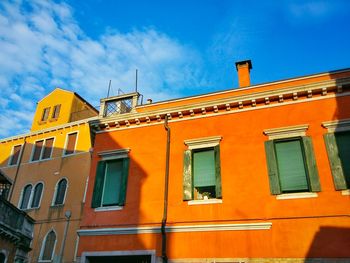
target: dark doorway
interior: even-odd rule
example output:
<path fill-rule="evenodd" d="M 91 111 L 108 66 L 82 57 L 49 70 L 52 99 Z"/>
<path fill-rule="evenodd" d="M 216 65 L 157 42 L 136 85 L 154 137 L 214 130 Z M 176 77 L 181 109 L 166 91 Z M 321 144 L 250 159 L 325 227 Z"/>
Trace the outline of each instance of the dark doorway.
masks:
<path fill-rule="evenodd" d="M 4 253 L 0 253 L 0 263 L 4 263 L 6 258 Z"/>
<path fill-rule="evenodd" d="M 88 263 L 151 263 L 151 255 L 137 255 L 133 256 L 104 256 L 88 257 Z"/>

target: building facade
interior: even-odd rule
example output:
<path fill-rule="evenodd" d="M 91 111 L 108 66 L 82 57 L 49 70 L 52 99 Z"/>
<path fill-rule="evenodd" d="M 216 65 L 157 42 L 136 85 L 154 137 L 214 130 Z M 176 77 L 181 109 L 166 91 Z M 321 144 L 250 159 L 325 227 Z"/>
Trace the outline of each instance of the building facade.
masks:
<path fill-rule="evenodd" d="M 78 252 L 81 262 L 278 262 L 284 261 L 303 262 L 307 259 L 325 261 L 350 260 L 350 205 L 349 201 L 350 175 L 350 70 L 341 70 L 251 86 L 249 73 L 252 67 L 250 60 L 236 63 L 240 81 L 240 88 L 145 105 L 137 105 L 138 93 L 124 95 L 101 100 L 100 117 L 90 123 L 95 132 L 95 141 L 83 217 L 79 233 L 80 239 Z"/>
<path fill-rule="evenodd" d="M 12 180 L 13 185 L 9 195 L 9 200 L 35 220 L 32 250 L 29 255 L 30 262 L 74 262 L 76 249 L 78 240 L 76 231 L 79 227 L 83 207 L 85 188 L 90 168 L 90 162 L 91 136 L 88 121 L 97 116 L 97 111 L 88 103 L 77 94 L 57 88 L 48 95 L 38 102 L 31 129 L 29 133 L 0 140 L 1 166 L 2 171 Z"/>

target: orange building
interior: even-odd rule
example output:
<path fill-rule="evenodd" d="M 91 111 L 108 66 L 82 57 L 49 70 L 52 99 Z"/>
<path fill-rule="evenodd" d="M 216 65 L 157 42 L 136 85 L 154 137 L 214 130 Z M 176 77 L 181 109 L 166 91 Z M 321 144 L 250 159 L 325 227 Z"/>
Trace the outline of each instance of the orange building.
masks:
<path fill-rule="evenodd" d="M 240 88 L 144 105 L 137 105 L 138 92 L 101 100 L 100 117 L 90 123 L 95 131 L 95 141 L 84 213 L 79 232 L 80 239 L 78 251 L 81 262 L 283 262 L 303 262 L 307 259 L 322 262 L 350 260 L 350 97 L 350 70 L 340 70 L 257 85 L 250 85 L 251 61 L 243 61 L 236 64 L 241 84 Z"/>
<path fill-rule="evenodd" d="M 79 227 L 83 207 L 85 190 L 90 166 L 91 135 L 88 121 L 94 118 L 98 113 L 94 108 L 77 94 L 57 88 L 48 95 L 38 102 L 31 129 L 29 133 L 0 140 L 0 160 L 2 172 L 12 180 L 12 187 L 9 196 L 10 201 L 35 220 L 33 240 L 31 246 L 32 250 L 29 256 L 29 262 L 74 262 L 78 239 L 76 231 Z"/>

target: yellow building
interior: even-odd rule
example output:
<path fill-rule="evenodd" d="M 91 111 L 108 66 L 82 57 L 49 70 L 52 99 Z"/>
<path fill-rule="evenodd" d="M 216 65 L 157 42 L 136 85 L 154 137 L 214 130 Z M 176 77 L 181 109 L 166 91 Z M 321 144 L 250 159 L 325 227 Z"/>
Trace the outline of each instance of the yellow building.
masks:
<path fill-rule="evenodd" d="M 85 197 L 85 192 L 90 166 L 90 151 L 92 146 L 90 130 L 88 122 L 96 117 L 99 112 L 76 93 L 57 88 L 48 95 L 38 102 L 30 133 L 11 137 L 0 140 L 0 168 L 14 183 L 9 195 L 10 201 L 35 219 L 34 235 L 30 257 L 30 262 L 75 262 L 75 251 L 79 241 L 76 232 L 79 226 Z"/>

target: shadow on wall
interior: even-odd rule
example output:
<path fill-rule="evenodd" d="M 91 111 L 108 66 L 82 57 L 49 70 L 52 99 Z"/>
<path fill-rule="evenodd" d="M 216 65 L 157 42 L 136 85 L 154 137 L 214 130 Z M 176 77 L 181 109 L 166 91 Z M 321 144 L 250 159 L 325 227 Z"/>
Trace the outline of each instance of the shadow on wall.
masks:
<path fill-rule="evenodd" d="M 312 243 L 308 252 L 306 258 L 338 258 L 345 258 L 349 259 L 350 255 L 350 249 L 349 251 L 350 243 L 350 228 L 342 228 L 338 227 L 324 226 L 325 227 L 320 227 L 319 231 L 315 235 L 313 239 Z M 310 262 L 308 259 L 304 262 Z"/>
<path fill-rule="evenodd" d="M 90 170 L 90 152 L 74 150 L 76 151 L 69 152 L 65 149 L 51 145 L 49 140 L 54 136 L 47 135 L 43 140 L 44 146 L 39 149 L 35 144 L 30 143 L 26 143 L 23 149 L 22 157 L 18 156 L 17 165 L 8 166 L 11 156 L 2 161 L 1 166 L 4 173 L 13 180 L 11 202 L 20 208 L 36 220 L 31 254 L 32 262 L 36 262 L 39 259 L 43 241 L 48 232 L 52 229 L 57 233 L 57 240 L 53 255 L 57 257 L 61 252 L 63 242 L 64 230 L 67 220 L 65 213 L 68 209 L 71 213 L 69 229 L 64 249 L 64 259 L 67 261 L 73 260 L 76 238 L 76 231 L 83 212 L 83 199 L 87 177 Z M 58 134 L 55 139 L 57 140 L 60 135 Z M 44 142 L 49 142 L 46 147 Z"/>
<path fill-rule="evenodd" d="M 128 251 L 136 251 L 155 250 L 157 255 L 160 256 L 161 250 L 161 235 L 159 232 L 162 220 L 164 187 L 166 136 L 163 125 L 156 125 L 137 129 L 123 129 L 112 132 L 100 133 L 96 134 L 95 139 L 93 156 L 86 202 L 84 209 L 84 214 L 81 226 L 81 230 L 92 228 L 132 228 L 136 231 L 121 233 L 117 231 L 111 234 L 106 234 L 99 236 L 87 236 L 81 235 L 78 255 L 82 255 L 85 251 L 88 262 L 151 262 L 149 256 L 144 255 L 134 256 L 128 255 Z M 103 161 L 104 152 L 108 152 L 128 149 L 129 167 L 127 177 L 127 185 L 126 190 L 125 203 L 121 210 L 111 211 L 100 211 L 91 207 L 92 201 L 94 197 L 97 172 L 99 162 Z M 150 233 L 139 233 L 139 227 L 146 227 L 151 227 L 154 231 Z M 98 256 L 91 254 L 91 252 L 103 252 L 106 254 Z M 151 136 L 151 134 L 158 134 L 161 136 Z"/>

